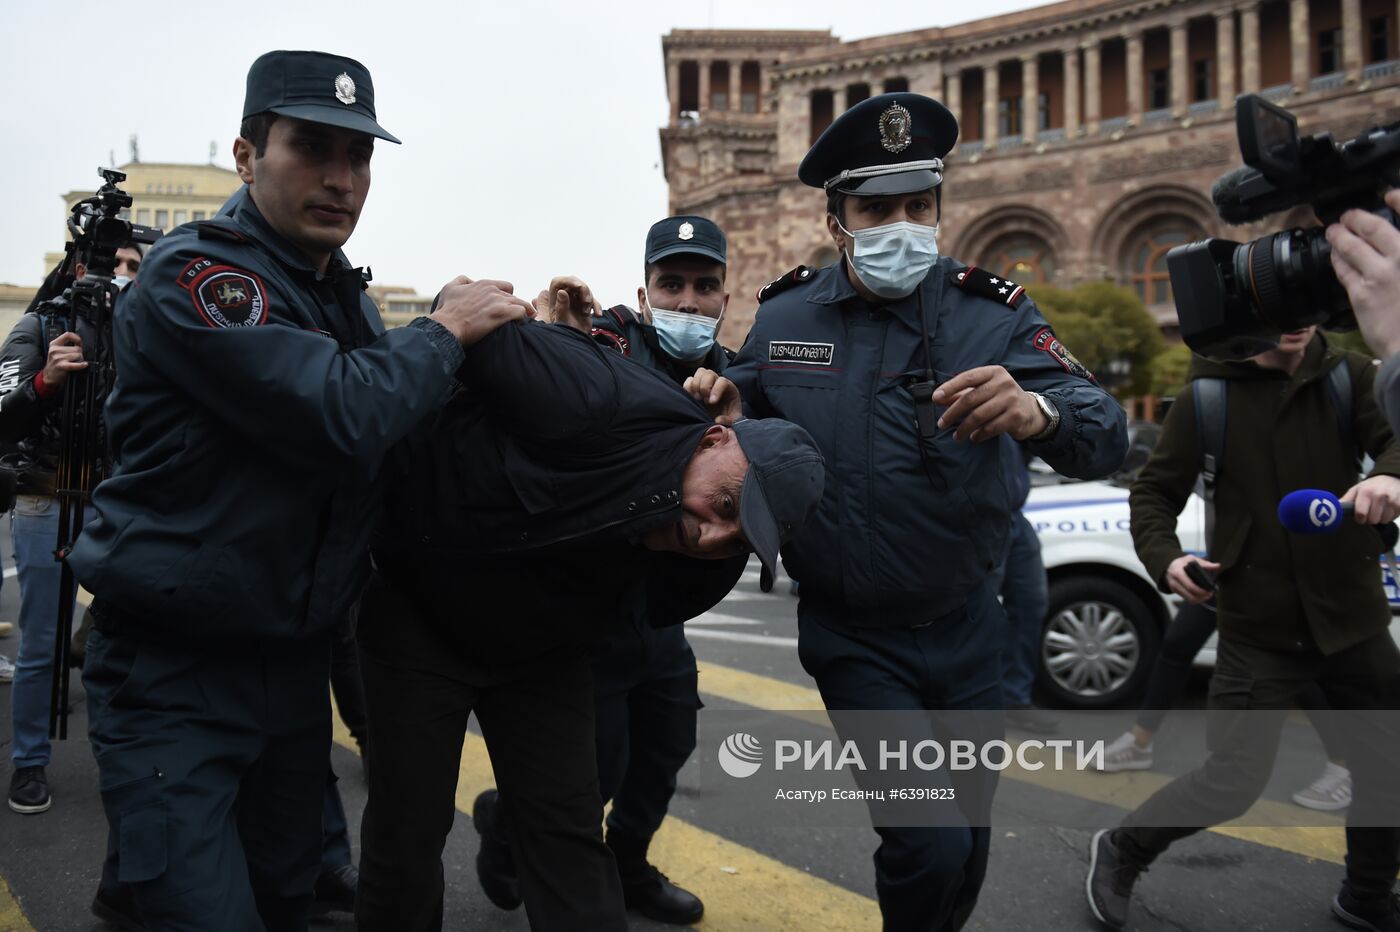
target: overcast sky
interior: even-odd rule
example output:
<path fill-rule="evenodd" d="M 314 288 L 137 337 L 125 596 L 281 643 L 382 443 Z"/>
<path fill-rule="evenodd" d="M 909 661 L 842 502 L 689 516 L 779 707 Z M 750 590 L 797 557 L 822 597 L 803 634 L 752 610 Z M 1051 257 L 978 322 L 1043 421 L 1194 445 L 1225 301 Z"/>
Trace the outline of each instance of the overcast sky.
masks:
<path fill-rule="evenodd" d="M 847 0 L 645 0 L 442 2 L 399 0 L 230 4 L 196 0 L 153 0 L 132 4 L 2 0 L 7 49 L 0 59 L 0 86 L 6 89 L 0 154 L 0 281 L 34 286 L 41 280 L 43 254 L 62 248 L 63 192 L 97 186 L 96 167 L 114 153 L 119 165 L 129 159 L 128 137 L 137 133 L 143 161 L 205 163 L 211 140 L 217 145 L 216 164 L 231 168 L 247 69 L 257 54 L 276 48 L 315 48 L 362 60 L 374 77 L 378 118 L 404 145 L 379 144 L 374 158 L 372 191 L 347 253 L 354 263 L 372 265 L 378 283 L 404 284 L 429 294 L 456 274 L 511 280 L 519 293 L 533 296 L 553 274 L 581 274 L 606 303 L 635 303 L 645 229 L 667 211 L 657 132 L 669 116 L 660 38 L 672 28 L 828 28 L 845 40 L 960 22 L 1036 5 L 1022 0 L 987 0 L 975 6 L 947 1 L 858 3 Z"/>

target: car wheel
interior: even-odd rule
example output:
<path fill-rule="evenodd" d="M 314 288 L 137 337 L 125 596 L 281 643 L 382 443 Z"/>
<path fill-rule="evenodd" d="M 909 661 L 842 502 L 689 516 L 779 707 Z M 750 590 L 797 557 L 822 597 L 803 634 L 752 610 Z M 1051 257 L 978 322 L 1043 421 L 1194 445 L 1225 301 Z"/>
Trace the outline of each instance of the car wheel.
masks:
<path fill-rule="evenodd" d="M 1135 697 L 1144 689 L 1159 647 L 1160 633 L 1157 621 L 1142 599 L 1122 584 L 1109 579 L 1081 576 L 1057 580 L 1049 590 L 1049 609 L 1042 633 L 1038 682 L 1056 705 L 1078 708 L 1108 708 Z"/>

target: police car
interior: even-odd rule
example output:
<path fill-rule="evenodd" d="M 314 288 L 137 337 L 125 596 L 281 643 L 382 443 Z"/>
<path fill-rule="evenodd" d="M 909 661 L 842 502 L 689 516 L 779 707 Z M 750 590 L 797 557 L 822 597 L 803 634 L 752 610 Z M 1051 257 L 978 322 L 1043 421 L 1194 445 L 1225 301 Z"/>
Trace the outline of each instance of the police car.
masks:
<path fill-rule="evenodd" d="M 1042 636 L 1038 681 L 1053 705 L 1074 708 L 1113 707 L 1138 696 L 1147 683 L 1163 633 L 1182 601 L 1177 596 L 1160 593 L 1137 557 L 1131 540 L 1126 476 L 1115 480 L 1038 484 L 1050 478 L 1033 464 L 1034 483 L 1023 511 L 1038 535 L 1049 582 L 1049 606 Z M 1204 501 L 1193 493 L 1178 519 L 1177 532 L 1185 550 L 1204 554 Z M 1134 438 L 1127 466 L 1141 465 L 1155 440 L 1155 431 L 1144 430 L 1144 436 Z M 1383 562 L 1382 576 L 1393 614 L 1400 611 L 1400 592 Z M 1197 664 L 1214 665 L 1216 648 L 1214 634 L 1195 660 Z M 1400 619 L 1393 619 L 1390 632 L 1400 643 Z"/>

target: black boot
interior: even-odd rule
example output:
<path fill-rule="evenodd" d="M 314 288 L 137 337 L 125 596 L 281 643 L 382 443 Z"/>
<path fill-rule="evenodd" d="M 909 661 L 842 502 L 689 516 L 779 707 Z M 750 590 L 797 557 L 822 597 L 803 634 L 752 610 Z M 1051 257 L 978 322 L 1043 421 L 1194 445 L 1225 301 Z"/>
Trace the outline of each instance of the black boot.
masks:
<path fill-rule="evenodd" d="M 352 864 L 347 864 L 319 875 L 314 885 L 314 898 L 310 914 L 314 918 L 322 918 L 336 912 L 340 913 L 353 914 L 358 884 L 359 872 Z"/>
<path fill-rule="evenodd" d="M 616 860 L 622 884 L 626 907 L 636 909 L 645 916 L 659 922 L 681 925 L 693 924 L 703 918 L 704 908 L 702 901 L 693 894 L 675 885 L 646 859 L 649 840 L 640 842 L 610 829 L 605 840 Z"/>
<path fill-rule="evenodd" d="M 91 906 L 92 914 L 124 932 L 148 932 L 136 903 L 132 887 L 128 884 L 118 884 L 113 887 L 99 887 Z"/>
<path fill-rule="evenodd" d="M 514 910 L 522 904 L 519 882 L 500 812 L 498 792 L 494 789 L 483 791 L 474 802 L 472 816 L 474 827 L 482 839 L 476 860 L 476 869 L 479 882 L 488 899 L 497 907 L 504 910 Z"/>

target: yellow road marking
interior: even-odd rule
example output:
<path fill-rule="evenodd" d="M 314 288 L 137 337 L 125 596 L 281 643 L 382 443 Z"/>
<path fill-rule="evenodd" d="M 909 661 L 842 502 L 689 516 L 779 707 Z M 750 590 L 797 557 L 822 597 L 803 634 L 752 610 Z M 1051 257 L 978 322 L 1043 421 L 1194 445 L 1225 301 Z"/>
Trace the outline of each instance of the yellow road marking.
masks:
<path fill-rule="evenodd" d="M 13 894 L 4 877 L 0 875 L 0 932 L 35 932 L 34 926 L 29 922 L 22 910 L 18 900 Z"/>
<path fill-rule="evenodd" d="M 1219 834 L 1331 863 L 1343 864 L 1346 848 L 1343 819 L 1318 813 L 1307 813 L 1314 826 L 1302 827 L 1289 824 L 1299 821 L 1299 811 L 1290 804 L 1259 800 L 1240 820 L 1210 829 Z M 703 661 L 699 663 L 700 692 L 746 706 L 778 712 L 798 712 L 803 721 L 812 722 L 811 712 L 825 709 L 816 689 Z M 1053 770 L 1028 771 L 1014 766 L 1003 772 L 1003 777 L 1094 802 L 1107 804 L 1131 810 L 1173 779 L 1166 775 L 1142 771 L 1105 774 Z"/>
<path fill-rule="evenodd" d="M 798 928 L 816 930 L 877 930 L 881 921 L 875 901 L 672 816 L 666 819 L 652 844 L 650 861 L 661 866 L 675 882 L 699 896 L 706 904 L 705 919 L 693 928 L 775 930 Z M 484 739 L 468 732 L 463 747 L 455 799 L 456 808 L 467 816 L 478 793 L 495 785 Z M 354 752 L 357 747 L 337 715 L 334 719 L 334 741 Z"/>

